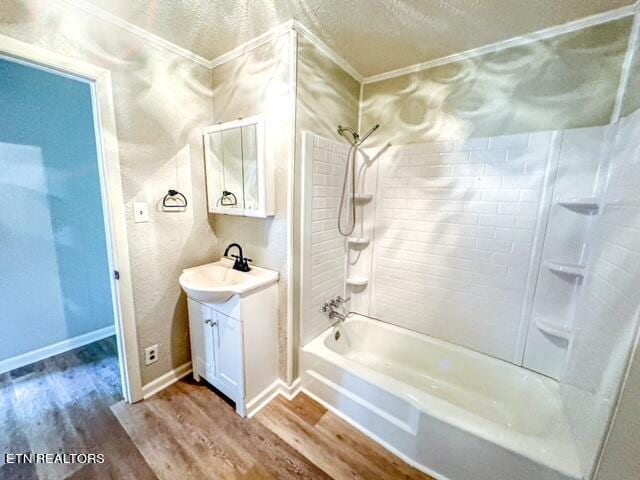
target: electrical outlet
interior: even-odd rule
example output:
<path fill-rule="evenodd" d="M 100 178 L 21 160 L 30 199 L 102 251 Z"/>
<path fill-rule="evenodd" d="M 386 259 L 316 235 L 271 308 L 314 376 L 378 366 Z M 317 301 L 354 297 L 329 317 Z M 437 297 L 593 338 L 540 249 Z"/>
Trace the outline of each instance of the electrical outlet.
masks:
<path fill-rule="evenodd" d="M 159 345 L 155 344 L 145 348 L 145 365 L 149 365 L 156 362 L 158 359 L 158 346 Z"/>

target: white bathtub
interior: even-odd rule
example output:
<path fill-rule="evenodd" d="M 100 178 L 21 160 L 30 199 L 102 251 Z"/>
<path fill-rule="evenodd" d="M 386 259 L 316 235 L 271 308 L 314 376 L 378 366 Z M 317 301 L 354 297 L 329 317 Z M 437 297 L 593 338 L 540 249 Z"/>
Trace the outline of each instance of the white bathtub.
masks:
<path fill-rule="evenodd" d="M 555 381 L 505 362 L 395 326 L 354 315 L 341 325 L 330 328 L 301 349 L 302 385 L 305 391 L 329 406 L 376 440 L 418 468 L 437 478 L 456 480 L 565 480 L 581 478 L 577 454 L 562 410 L 558 385 Z M 340 339 L 335 339 L 336 330 L 340 332 Z"/>

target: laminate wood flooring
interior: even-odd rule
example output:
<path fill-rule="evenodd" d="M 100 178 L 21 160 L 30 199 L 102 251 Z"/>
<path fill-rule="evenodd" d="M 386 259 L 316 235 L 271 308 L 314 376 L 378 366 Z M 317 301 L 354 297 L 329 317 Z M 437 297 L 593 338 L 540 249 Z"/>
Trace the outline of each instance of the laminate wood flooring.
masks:
<path fill-rule="evenodd" d="M 209 386 L 184 379 L 146 400 L 135 404 L 128 404 L 121 400 L 117 355 L 113 337 L 0 376 L 0 453 L 103 453 L 105 460 L 104 464 L 4 465 L 4 454 L 0 462 L 0 479 L 99 479 L 172 480 L 237 479 L 241 480 L 284 479 L 430 479 L 425 475 L 412 468 L 304 394 L 299 394 L 292 402 L 278 396 L 251 420 L 237 415 L 232 405 Z"/>

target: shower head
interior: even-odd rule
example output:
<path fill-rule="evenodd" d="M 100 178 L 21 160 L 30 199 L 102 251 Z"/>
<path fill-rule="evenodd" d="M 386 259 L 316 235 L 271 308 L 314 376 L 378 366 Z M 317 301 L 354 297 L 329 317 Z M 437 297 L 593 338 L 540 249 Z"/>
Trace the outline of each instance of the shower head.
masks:
<path fill-rule="evenodd" d="M 351 141 L 352 144 L 358 146 L 376 130 L 379 128 L 379 124 L 377 124 L 369 130 L 363 137 L 360 137 L 358 133 L 351 127 L 339 125 L 337 129 L 338 134 L 345 137 L 345 132 L 349 132 L 353 138 Z"/>
<path fill-rule="evenodd" d="M 362 144 L 371 134 L 379 128 L 379 124 L 376 124 L 363 136 L 358 140 L 358 145 Z"/>
<path fill-rule="evenodd" d="M 354 143 L 358 141 L 359 137 L 358 133 L 353 129 L 351 127 L 339 125 L 337 129 L 339 135 L 344 136 L 345 136 L 345 132 L 350 132 L 353 138 L 352 143 Z"/>

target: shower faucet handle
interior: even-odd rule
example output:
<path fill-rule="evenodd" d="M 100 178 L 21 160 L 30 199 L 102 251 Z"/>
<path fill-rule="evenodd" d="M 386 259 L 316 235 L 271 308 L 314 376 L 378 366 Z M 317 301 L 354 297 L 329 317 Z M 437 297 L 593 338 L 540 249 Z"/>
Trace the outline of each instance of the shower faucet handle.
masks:
<path fill-rule="evenodd" d="M 338 295 L 330 300 L 329 304 L 333 307 L 338 307 L 344 303 L 345 303 L 345 300 L 341 297 L 343 296 Z"/>

